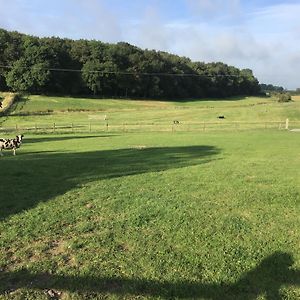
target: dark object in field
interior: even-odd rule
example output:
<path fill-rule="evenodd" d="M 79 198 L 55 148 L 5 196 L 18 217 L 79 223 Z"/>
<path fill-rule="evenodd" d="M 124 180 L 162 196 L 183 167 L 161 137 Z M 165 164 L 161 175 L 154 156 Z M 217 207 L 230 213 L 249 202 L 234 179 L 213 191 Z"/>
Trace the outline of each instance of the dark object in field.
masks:
<path fill-rule="evenodd" d="M 223 115 L 218 116 L 219 119 L 225 119 L 225 116 Z"/>
<path fill-rule="evenodd" d="M 2 102 L 0 102 L 0 108 L 2 108 Z"/>
<path fill-rule="evenodd" d="M 177 120 L 174 120 L 173 122 L 174 124 L 178 124 L 181 123 Z"/>

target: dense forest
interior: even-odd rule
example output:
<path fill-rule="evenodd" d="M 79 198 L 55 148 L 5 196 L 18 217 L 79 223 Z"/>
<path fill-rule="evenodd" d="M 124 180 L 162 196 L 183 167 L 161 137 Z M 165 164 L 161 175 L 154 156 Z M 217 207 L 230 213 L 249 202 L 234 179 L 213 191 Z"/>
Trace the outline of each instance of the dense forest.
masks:
<path fill-rule="evenodd" d="M 210 63 L 194 62 L 187 58 L 160 51 L 150 50 L 143 50 L 135 46 L 122 42 L 115 44 L 110 44 L 94 40 L 78 40 L 64 39 L 55 37 L 41 38 L 0 29 L 0 90 L 20 91 L 29 93 L 62 94 L 78 95 L 87 94 L 114 97 L 172 98 L 227 97 L 237 95 L 250 95 L 257 94 L 260 90 L 259 83 L 250 69 L 239 69 L 220 62 Z"/>

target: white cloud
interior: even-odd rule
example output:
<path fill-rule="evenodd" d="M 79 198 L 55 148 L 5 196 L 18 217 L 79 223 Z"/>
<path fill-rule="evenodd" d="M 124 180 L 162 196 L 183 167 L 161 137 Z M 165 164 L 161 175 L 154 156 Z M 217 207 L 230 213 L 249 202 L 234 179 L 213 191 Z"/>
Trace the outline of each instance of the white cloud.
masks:
<path fill-rule="evenodd" d="M 226 16 L 233 17 L 237 16 L 240 12 L 240 1 L 238 0 L 226 0 L 228 1 L 220 0 L 186 0 L 187 5 L 191 12 L 193 14 L 200 17 L 205 18 L 218 17 L 222 16 L 222 17 Z"/>
<path fill-rule="evenodd" d="M 117 13 L 112 11 L 105 5 L 105 1 L 93 0 L 76 0 L 77 4 L 76 10 L 71 14 L 66 11 L 66 16 L 69 18 L 77 17 L 71 24 L 76 27 L 71 28 L 71 32 L 76 31 L 77 36 L 79 34 L 83 37 L 94 39 L 99 39 L 108 42 L 119 42 L 122 38 L 122 31 L 120 23 L 119 24 Z M 72 2 L 74 5 L 74 0 L 68 0 L 71 4 L 67 7 L 70 7 Z"/>
<path fill-rule="evenodd" d="M 296 74 L 300 73 L 300 44 L 295 36 L 300 33 L 299 29 L 300 27 L 300 4 L 283 4 L 264 8 L 251 14 L 243 14 L 243 21 L 234 25 L 230 24 L 224 25 L 217 22 L 213 22 L 201 19 L 201 22 L 193 22 L 185 20 L 172 23 L 168 25 L 168 34 L 166 38 L 171 40 L 172 36 L 172 42 L 167 50 L 182 55 L 190 57 L 194 60 L 205 61 L 221 61 L 242 68 L 249 68 L 253 70 L 255 74 L 261 82 L 271 83 L 283 86 L 287 88 L 294 88 L 300 85 Z M 221 1 L 200 1 L 192 0 L 191 4 L 198 5 L 203 9 L 212 10 L 217 13 L 222 7 Z"/>
<path fill-rule="evenodd" d="M 134 44 L 144 48 L 160 50 L 165 50 L 169 49 L 172 42 L 172 37 L 166 25 L 162 20 L 158 10 L 152 6 L 148 6 L 142 14 L 142 20 L 137 23 L 133 24 L 129 27 L 127 27 L 127 34 L 124 33 L 124 36 L 129 36 L 131 42 Z"/>

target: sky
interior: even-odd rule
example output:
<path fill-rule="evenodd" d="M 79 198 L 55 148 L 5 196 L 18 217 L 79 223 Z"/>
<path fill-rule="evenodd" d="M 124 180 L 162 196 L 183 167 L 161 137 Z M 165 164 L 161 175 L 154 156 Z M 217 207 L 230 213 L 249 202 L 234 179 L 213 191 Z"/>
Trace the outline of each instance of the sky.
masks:
<path fill-rule="evenodd" d="M 126 42 L 142 48 L 160 50 L 188 57 L 194 61 L 211 62 L 220 61 L 241 68 L 250 68 L 261 83 L 269 83 L 289 89 L 300 88 L 300 0 L 145 0 L 0 0 L 0 28 L 43 37 L 55 36 L 74 39 L 94 39 L 109 43 Z"/>

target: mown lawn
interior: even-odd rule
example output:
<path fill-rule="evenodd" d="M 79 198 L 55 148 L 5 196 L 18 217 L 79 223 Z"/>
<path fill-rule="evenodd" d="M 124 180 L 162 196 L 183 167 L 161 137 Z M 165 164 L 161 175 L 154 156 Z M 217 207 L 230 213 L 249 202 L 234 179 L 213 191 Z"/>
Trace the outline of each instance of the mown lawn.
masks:
<path fill-rule="evenodd" d="M 300 187 L 300 161 L 299 157 L 300 137 L 298 133 L 274 131 L 251 131 L 231 133 L 170 133 L 79 135 L 37 135 L 25 136 L 24 144 L 14 158 L 9 151 L 0 160 L 1 177 L 0 192 L 0 299 L 48 299 L 50 294 L 61 299 L 254 299 L 300 299 L 300 293 Z"/>

